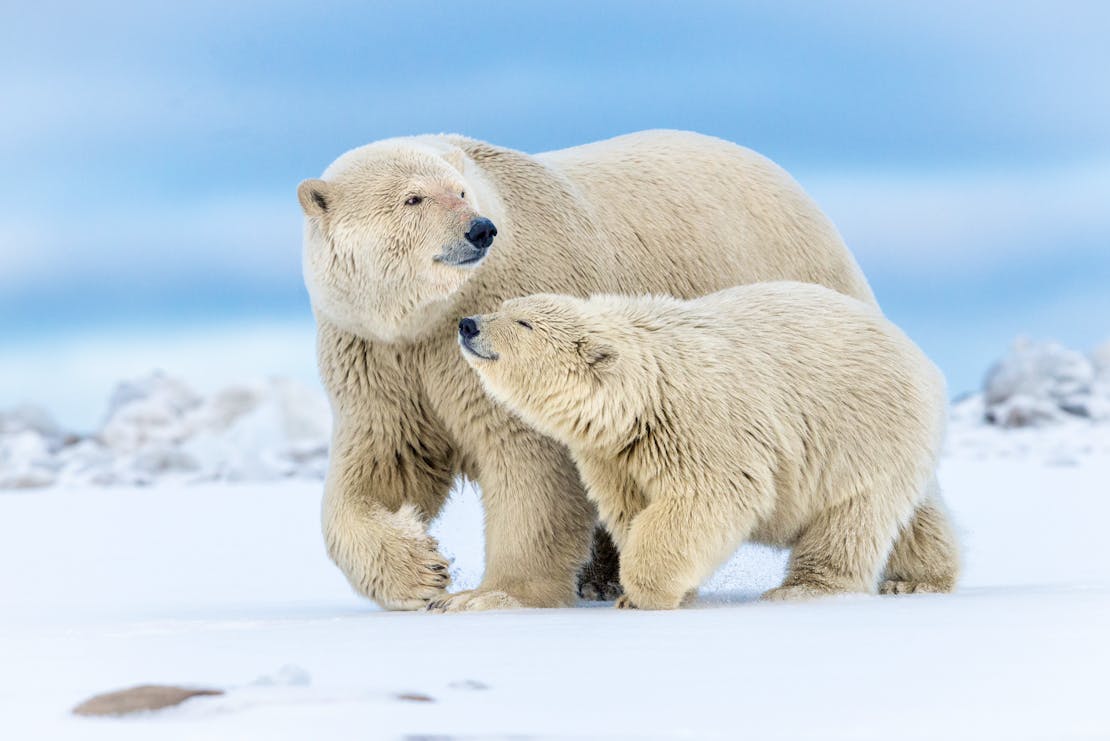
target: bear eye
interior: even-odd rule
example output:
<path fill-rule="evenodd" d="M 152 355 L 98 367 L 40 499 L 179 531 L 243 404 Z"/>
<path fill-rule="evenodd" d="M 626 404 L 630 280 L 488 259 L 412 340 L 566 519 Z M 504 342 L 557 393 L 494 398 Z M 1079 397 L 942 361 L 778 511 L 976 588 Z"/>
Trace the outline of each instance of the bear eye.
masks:
<path fill-rule="evenodd" d="M 410 206 L 417 205 L 421 203 L 423 199 L 421 196 L 416 195 L 412 195 L 406 199 L 405 204 Z"/>
<path fill-rule="evenodd" d="M 465 199 L 465 195 L 466 195 L 465 191 L 461 191 L 460 193 L 460 197 L 461 199 Z"/>
<path fill-rule="evenodd" d="M 516 323 L 521 326 L 530 331 L 533 329 L 532 325 L 526 321 L 522 320 L 517 320 Z"/>

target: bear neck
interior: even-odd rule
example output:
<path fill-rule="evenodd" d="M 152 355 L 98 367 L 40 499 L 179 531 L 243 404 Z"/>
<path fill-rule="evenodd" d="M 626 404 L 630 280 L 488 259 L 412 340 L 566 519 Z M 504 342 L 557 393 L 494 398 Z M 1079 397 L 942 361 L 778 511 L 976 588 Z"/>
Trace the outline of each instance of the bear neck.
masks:
<path fill-rule="evenodd" d="M 580 399 L 565 400 L 561 407 L 565 412 L 552 421 L 559 430 L 560 436 L 572 450 L 595 454 L 614 455 L 627 448 L 631 442 L 642 438 L 652 427 L 658 405 L 657 385 L 653 377 L 631 378 L 605 380 L 602 393 L 583 392 Z"/>

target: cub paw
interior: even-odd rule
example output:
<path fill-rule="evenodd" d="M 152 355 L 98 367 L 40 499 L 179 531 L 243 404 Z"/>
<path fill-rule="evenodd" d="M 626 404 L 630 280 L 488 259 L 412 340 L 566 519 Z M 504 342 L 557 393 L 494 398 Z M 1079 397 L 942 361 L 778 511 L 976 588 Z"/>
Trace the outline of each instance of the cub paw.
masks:
<path fill-rule="evenodd" d="M 622 595 L 615 601 L 615 608 L 620 609 L 638 609 L 636 605 L 631 600 L 627 595 Z"/>
<path fill-rule="evenodd" d="M 881 583 L 878 590 L 880 594 L 912 594 L 935 593 L 946 593 L 952 591 L 951 587 L 945 585 L 935 584 L 927 582 L 921 582 L 898 580 L 888 580 Z"/>
<path fill-rule="evenodd" d="M 761 595 L 760 600 L 772 602 L 777 601 L 800 601 L 817 599 L 823 597 L 829 596 L 832 592 L 805 585 L 794 585 L 792 586 L 782 586 L 769 590 Z"/>
<path fill-rule="evenodd" d="M 640 599 L 646 601 L 639 604 L 635 603 L 627 594 L 623 594 L 616 601 L 614 606 L 618 609 L 634 609 L 667 610 L 690 606 L 697 598 L 697 589 L 686 592 L 680 599 L 669 597 L 659 597 L 648 594 L 641 595 Z"/>

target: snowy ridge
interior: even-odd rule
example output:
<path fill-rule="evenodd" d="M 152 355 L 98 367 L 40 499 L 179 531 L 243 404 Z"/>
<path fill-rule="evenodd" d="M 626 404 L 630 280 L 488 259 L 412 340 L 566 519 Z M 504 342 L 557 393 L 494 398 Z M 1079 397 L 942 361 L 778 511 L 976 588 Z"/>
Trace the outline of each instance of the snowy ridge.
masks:
<path fill-rule="evenodd" d="M 62 484 L 105 485 L 149 485 L 157 482 L 266 481 L 289 478 L 322 479 L 326 465 L 330 412 L 321 391 L 284 378 L 224 388 L 205 398 L 180 381 L 157 371 L 145 377 L 119 384 L 109 399 L 103 424 L 92 434 L 80 434 L 63 428 L 38 407 L 27 405 L 0 413 L 0 489 L 33 488 Z M 1050 464 L 1071 465 L 1086 455 L 1110 455 L 1110 341 L 1086 355 L 1054 343 L 1017 339 L 1009 353 L 988 371 L 982 391 L 954 402 L 946 455 L 977 458 L 1037 458 Z"/>
<path fill-rule="evenodd" d="M 1020 337 L 1013 344 L 1009 352 L 987 372 L 981 392 L 960 399 L 953 403 L 945 453 L 953 457 L 1030 459 L 1052 465 L 1076 465 L 1087 456 L 1110 456 L 1110 342 L 1103 343 L 1088 356 L 1054 342 L 1036 342 Z"/>
<path fill-rule="evenodd" d="M 110 398 L 103 424 L 94 434 L 84 435 L 62 429 L 41 409 L 28 405 L 0 414 L 0 488 L 33 488 L 56 484 L 147 485 L 160 481 L 195 483 L 209 481 L 268 481 L 285 478 L 323 478 L 331 419 L 327 404 L 320 392 L 290 380 L 275 379 L 228 387 L 204 398 L 181 382 L 157 371 L 141 379 L 119 384 Z"/>
<path fill-rule="evenodd" d="M 1104 343 L 1087 356 L 1053 342 L 1036 342 L 1020 337 L 1013 345 L 1009 353 L 990 369 L 985 379 L 982 397 L 986 421 L 1005 427 L 1023 427 L 1068 420 L 1085 419 L 1100 422 L 1110 422 L 1110 342 Z"/>

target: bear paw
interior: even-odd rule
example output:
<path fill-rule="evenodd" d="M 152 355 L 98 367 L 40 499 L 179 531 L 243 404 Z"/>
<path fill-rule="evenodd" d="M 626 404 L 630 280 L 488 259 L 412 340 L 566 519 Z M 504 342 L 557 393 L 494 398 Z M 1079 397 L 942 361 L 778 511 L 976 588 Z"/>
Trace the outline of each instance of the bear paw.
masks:
<path fill-rule="evenodd" d="M 424 608 L 429 601 L 444 595 L 450 582 L 449 563 L 439 552 L 437 540 L 426 534 L 422 521 L 410 505 L 375 523 L 371 531 L 334 529 L 329 534 L 329 552 L 358 592 L 374 600 L 388 610 L 414 610 Z"/>
<path fill-rule="evenodd" d="M 439 613 L 473 611 L 519 609 L 525 607 L 521 601 L 503 591 L 475 589 L 461 592 L 430 601 L 427 607 L 427 611 Z"/>
<path fill-rule="evenodd" d="M 418 538 L 401 540 L 392 544 L 389 550 L 390 555 L 383 563 L 393 565 L 389 573 L 380 579 L 380 588 L 374 596 L 384 608 L 398 610 L 412 610 L 424 608 L 428 602 L 444 594 L 450 583 L 449 562 L 439 554 L 437 542 L 432 537 L 425 536 Z"/>
<path fill-rule="evenodd" d="M 935 593 L 945 593 L 953 591 L 950 586 L 926 582 L 922 582 L 898 580 L 888 580 L 881 583 L 878 590 L 880 594 L 912 594 Z"/>
<path fill-rule="evenodd" d="M 769 590 L 761 595 L 760 599 L 763 601 L 797 601 L 810 600 L 828 596 L 834 593 L 827 590 L 805 585 L 795 585 L 791 586 L 782 586 Z"/>
<path fill-rule="evenodd" d="M 582 580 L 579 585 L 578 589 L 578 593 L 581 598 L 588 601 L 594 601 L 607 602 L 615 600 L 621 597 L 623 593 L 623 587 L 618 580 L 606 581 L 608 580 Z"/>
<path fill-rule="evenodd" d="M 618 609 L 638 609 L 636 605 L 631 600 L 627 595 L 622 594 L 615 602 L 615 607 Z"/>
<path fill-rule="evenodd" d="M 696 601 L 698 594 L 697 589 L 693 589 L 686 592 L 676 603 L 673 599 L 665 598 L 656 599 L 652 597 L 648 609 L 672 609 L 692 606 Z M 615 602 L 616 609 L 642 609 L 639 605 L 635 604 L 627 594 L 622 594 Z"/>

